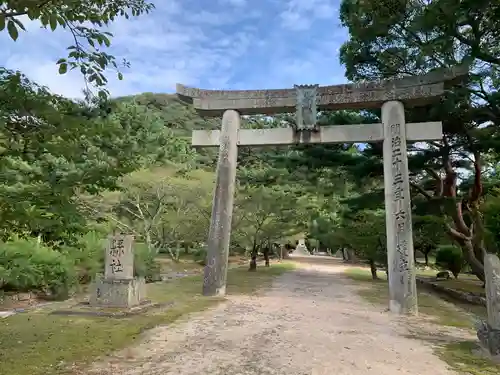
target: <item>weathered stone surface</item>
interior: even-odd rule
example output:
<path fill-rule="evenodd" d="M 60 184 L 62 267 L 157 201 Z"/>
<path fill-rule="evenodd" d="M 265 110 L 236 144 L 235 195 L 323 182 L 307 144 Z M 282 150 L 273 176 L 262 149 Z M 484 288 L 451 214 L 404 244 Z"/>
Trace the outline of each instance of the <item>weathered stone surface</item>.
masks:
<path fill-rule="evenodd" d="M 105 257 L 105 278 L 109 280 L 114 279 L 132 279 L 134 276 L 134 256 L 132 248 L 134 237 L 131 235 L 124 235 L 121 234 L 117 235 L 113 235 L 109 236 Z"/>
<path fill-rule="evenodd" d="M 444 83 L 435 83 L 437 84 L 410 87 L 394 88 L 389 90 L 383 89 L 351 89 L 346 85 L 319 87 L 316 101 L 318 110 L 362 109 L 378 108 L 386 101 L 399 99 L 409 106 L 422 105 L 433 101 L 444 94 Z M 261 90 L 257 93 L 252 91 L 226 91 L 229 94 L 212 97 L 206 93 L 201 97 L 190 98 L 195 108 L 203 115 L 216 117 L 221 116 L 226 109 L 236 109 L 243 115 L 272 114 L 294 112 L 296 108 L 297 98 L 294 89 L 286 89 L 284 90 Z M 208 90 L 195 89 L 201 91 L 212 91 Z"/>
<path fill-rule="evenodd" d="M 97 275 L 95 282 L 93 284 L 93 289 L 91 293 L 89 302 L 91 306 L 119 307 L 128 308 L 139 305 L 146 297 L 146 284 L 144 278 L 124 279 L 120 280 L 116 279 L 107 279 L 101 275 Z"/>
<path fill-rule="evenodd" d="M 485 281 L 485 290 L 487 301 L 488 323 L 494 329 L 500 330 L 500 259 L 494 254 L 486 254 L 484 261 Z"/>
<path fill-rule="evenodd" d="M 439 281 L 437 281 L 433 278 L 417 277 L 417 282 L 427 287 L 429 287 L 439 292 L 459 301 L 475 305 L 482 306 L 486 307 L 486 297 L 478 293 L 469 292 L 453 289 L 439 284 Z"/>
<path fill-rule="evenodd" d="M 382 117 L 385 137 L 383 147 L 385 194 L 386 223 L 389 275 L 390 311 L 397 313 L 418 314 L 417 295 L 414 264 L 410 195 L 409 184 L 404 108 L 402 103 L 397 101 L 385 102 L 382 108 Z"/>
<path fill-rule="evenodd" d="M 311 256 L 310 252 L 308 250 L 304 239 L 300 239 L 295 249 L 292 253 L 291 255 L 294 256 Z"/>
<path fill-rule="evenodd" d="M 477 336 L 482 346 L 493 356 L 500 356 L 500 330 L 492 327 L 485 321 L 480 321 L 476 323 Z"/>
<path fill-rule="evenodd" d="M 319 144 L 338 143 L 361 142 L 372 142 L 383 141 L 383 124 L 357 124 L 355 125 L 346 125 L 324 126 L 319 127 L 318 131 L 309 131 L 296 132 L 291 128 L 257 129 L 240 129 L 238 133 L 238 146 L 262 146 L 302 144 Z M 437 140 L 442 139 L 442 126 L 441 122 L 427 122 L 425 123 L 414 123 L 406 124 L 406 136 L 408 141 Z M 198 147 L 219 147 L 220 130 L 194 130 L 192 134 L 192 145 Z"/>
<path fill-rule="evenodd" d="M 134 257 L 133 246 L 134 236 L 118 234 L 109 236 L 108 240 L 108 244 L 105 250 L 105 271 L 104 275 L 98 273 L 92 285 L 89 302 L 90 306 L 101 307 L 121 307 L 128 308 L 136 306 L 146 299 L 146 290 L 144 278 L 134 278 Z"/>
<path fill-rule="evenodd" d="M 334 255 L 334 257 L 339 258 L 343 258 L 343 252 L 340 248 L 339 251 L 338 249 Z"/>
<path fill-rule="evenodd" d="M 451 275 L 449 271 L 441 271 L 436 274 L 436 280 L 446 280 L 451 278 Z"/>
<path fill-rule="evenodd" d="M 296 123 L 297 129 L 314 129 L 316 124 L 317 114 L 317 91 L 318 85 L 295 85 L 296 95 Z"/>
<path fill-rule="evenodd" d="M 118 308 L 110 306 L 100 306 L 97 310 L 85 302 L 82 302 L 72 306 L 68 309 L 51 310 L 50 315 L 82 316 L 104 317 L 115 318 L 125 318 L 141 314 L 153 308 L 167 308 L 173 306 L 175 302 L 157 303 L 147 300 L 143 300 L 139 305 L 123 308 Z"/>
<path fill-rule="evenodd" d="M 487 321 L 479 321 L 476 326 L 477 332 L 477 336 L 482 346 L 486 348 L 492 356 L 500 356 L 500 260 L 496 254 L 486 254 L 484 261 L 485 281 L 486 304 L 487 310 Z"/>
<path fill-rule="evenodd" d="M 214 195 L 210 226 L 207 244 L 207 261 L 204 271 L 203 294 L 207 296 L 220 295 L 225 295 L 227 274 L 227 269 L 232 219 L 238 148 L 237 142 L 238 138 L 238 131 L 240 127 L 240 117 L 237 111 L 229 110 L 224 113 L 222 121 L 222 129 L 220 133 L 220 145 L 216 176 L 216 185 Z"/>
<path fill-rule="evenodd" d="M 464 76 L 468 71 L 467 67 L 459 67 L 442 71 L 433 72 L 423 76 L 407 77 L 400 79 L 318 87 L 316 101 L 319 110 L 332 109 L 378 108 L 386 101 L 397 100 L 404 102 L 407 106 L 424 104 L 444 94 L 444 81 L 453 80 Z M 191 103 L 203 114 L 209 116 L 221 116 L 226 109 L 237 109 L 242 115 L 259 114 L 270 114 L 292 112 L 296 109 L 297 101 L 297 94 L 296 89 L 246 90 L 205 90 L 197 88 L 191 88 L 177 83 L 177 93 L 180 98 Z"/>

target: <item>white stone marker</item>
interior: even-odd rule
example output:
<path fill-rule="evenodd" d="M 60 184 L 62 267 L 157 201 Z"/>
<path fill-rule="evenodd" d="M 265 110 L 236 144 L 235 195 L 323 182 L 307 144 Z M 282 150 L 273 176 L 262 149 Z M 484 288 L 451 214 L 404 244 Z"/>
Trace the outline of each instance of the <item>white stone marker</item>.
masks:
<path fill-rule="evenodd" d="M 403 104 L 398 101 L 391 101 L 383 104 L 382 109 L 382 118 L 384 129 L 383 151 L 386 224 L 389 275 L 390 311 L 397 313 L 418 314 L 416 283 L 414 265 L 411 211 L 411 204 L 409 184 L 405 117 Z"/>
<path fill-rule="evenodd" d="M 118 234 L 109 236 L 107 245 L 105 249 L 105 269 L 104 276 L 98 273 L 92 285 L 89 302 L 91 306 L 102 307 L 131 308 L 137 306 L 146 301 L 146 292 L 145 279 L 142 277 L 134 277 L 134 254 L 133 249 L 134 235 L 127 235 Z"/>
<path fill-rule="evenodd" d="M 132 248 L 134 237 L 131 235 L 113 235 L 109 236 L 105 257 L 105 270 L 104 277 L 109 280 L 116 279 L 120 280 L 133 279 L 134 275 L 134 254 Z"/>

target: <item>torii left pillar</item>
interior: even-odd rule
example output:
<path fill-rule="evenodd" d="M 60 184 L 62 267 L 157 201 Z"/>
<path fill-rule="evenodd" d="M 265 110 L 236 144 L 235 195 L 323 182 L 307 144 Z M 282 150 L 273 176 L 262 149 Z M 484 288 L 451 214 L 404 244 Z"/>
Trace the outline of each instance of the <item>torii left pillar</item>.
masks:
<path fill-rule="evenodd" d="M 234 110 L 228 110 L 223 113 L 221 132 L 219 140 L 220 144 L 216 174 L 216 184 L 214 192 L 210 226 L 207 243 L 207 254 L 206 265 L 204 269 L 203 295 L 208 296 L 221 296 L 225 295 L 226 289 L 227 269 L 231 230 L 235 185 L 237 166 L 238 144 L 238 134 L 240 127 L 240 114 Z"/>

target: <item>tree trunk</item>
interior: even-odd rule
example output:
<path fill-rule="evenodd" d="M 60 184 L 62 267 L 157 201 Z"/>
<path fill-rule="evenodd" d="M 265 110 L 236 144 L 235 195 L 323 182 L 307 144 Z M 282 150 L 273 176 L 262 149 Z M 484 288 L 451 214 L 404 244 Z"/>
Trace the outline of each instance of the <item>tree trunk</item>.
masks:
<path fill-rule="evenodd" d="M 252 248 L 251 257 L 249 268 L 249 271 L 256 271 L 257 267 L 257 262 L 258 248 L 256 243 L 255 240 Z"/>
<path fill-rule="evenodd" d="M 252 253 L 249 267 L 249 271 L 256 271 L 257 267 L 257 255 L 256 253 Z"/>
<path fill-rule="evenodd" d="M 429 254 L 428 252 L 424 252 L 425 266 L 428 266 L 429 265 L 428 254 Z"/>
<path fill-rule="evenodd" d="M 342 253 L 343 261 L 347 262 L 349 259 L 347 250 L 343 247 L 341 249 Z"/>
<path fill-rule="evenodd" d="M 471 240 L 466 240 L 462 238 L 457 238 L 452 233 L 452 236 L 461 248 L 465 259 L 471 268 L 471 272 L 483 282 L 485 282 L 484 265 L 476 257 L 473 244 Z"/>
<path fill-rule="evenodd" d="M 374 280 L 378 280 L 377 270 L 376 265 L 374 260 L 370 260 L 369 262 L 370 266 L 370 269 L 373 281 Z"/>
<path fill-rule="evenodd" d="M 470 145 L 474 155 L 474 183 L 469 192 L 468 197 L 459 199 L 457 196 L 457 174 L 453 168 L 450 156 L 450 148 L 446 138 L 443 138 L 444 145 L 443 152 L 443 165 L 445 172 L 445 176 L 443 180 L 436 172 L 430 171 L 437 183 L 436 196 L 441 198 L 445 198 L 444 211 L 453 221 L 454 227 L 448 226 L 448 233 L 461 248 L 465 259 L 470 266 L 472 273 L 476 275 L 481 281 L 485 281 L 483 261 L 484 251 L 482 240 L 482 225 L 477 206 L 483 191 L 482 181 L 482 175 L 480 163 L 480 154 L 473 146 L 470 140 Z M 471 214 L 474 225 L 469 226 L 464 219 L 464 211 Z"/>
<path fill-rule="evenodd" d="M 269 249 L 267 248 L 265 248 L 263 252 L 264 257 L 265 261 L 265 266 L 268 267 L 270 266 L 269 255 Z"/>

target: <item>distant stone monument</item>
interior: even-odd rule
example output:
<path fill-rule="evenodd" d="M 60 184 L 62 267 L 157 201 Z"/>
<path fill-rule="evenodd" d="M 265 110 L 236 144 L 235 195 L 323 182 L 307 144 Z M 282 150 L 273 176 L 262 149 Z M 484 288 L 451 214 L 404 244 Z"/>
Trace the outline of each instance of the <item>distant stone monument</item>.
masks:
<path fill-rule="evenodd" d="M 483 347 L 487 349 L 491 355 L 500 358 L 500 260 L 496 254 L 486 254 L 484 261 L 485 280 L 486 282 L 485 288 L 487 305 L 487 321 L 482 321 L 477 324 L 477 335 Z"/>
<path fill-rule="evenodd" d="M 451 69 L 437 70 L 421 76 L 409 76 L 398 79 L 329 86 L 309 85 L 297 85 L 288 89 L 254 90 L 206 90 L 177 84 L 177 96 L 184 101 L 192 104 L 202 116 L 222 117 L 222 130 L 193 130 L 192 145 L 198 147 L 219 147 L 219 156 L 209 236 L 207 243 L 207 257 L 203 290 L 204 295 L 224 294 L 225 291 L 238 146 L 264 146 L 349 143 L 366 142 L 383 144 L 386 226 L 389 272 L 389 305 L 392 312 L 414 314 L 418 313 L 414 257 L 407 152 L 407 142 L 442 140 L 442 122 L 407 123 L 405 117 L 405 106 L 421 106 L 439 100 L 445 93 L 445 82 L 458 82 L 467 78 L 470 66 L 462 65 Z M 333 125 L 319 126 L 316 121 L 318 110 L 381 109 L 381 124 Z M 292 127 L 265 129 L 240 129 L 240 116 L 260 114 L 269 115 L 296 112 L 296 124 Z"/>
<path fill-rule="evenodd" d="M 110 235 L 105 252 L 105 268 L 104 275 L 100 274 L 96 275 L 96 279 L 93 286 L 89 302 L 90 306 L 103 307 L 116 307 L 129 308 L 137 306 L 144 302 L 146 297 L 145 282 L 144 278 L 134 277 L 134 258 L 133 245 L 134 237 L 131 235 L 120 235 Z"/>
<path fill-rule="evenodd" d="M 299 239 L 295 249 L 292 253 L 291 255 L 294 256 L 309 256 L 311 255 L 307 248 L 306 244 L 304 239 Z"/>

